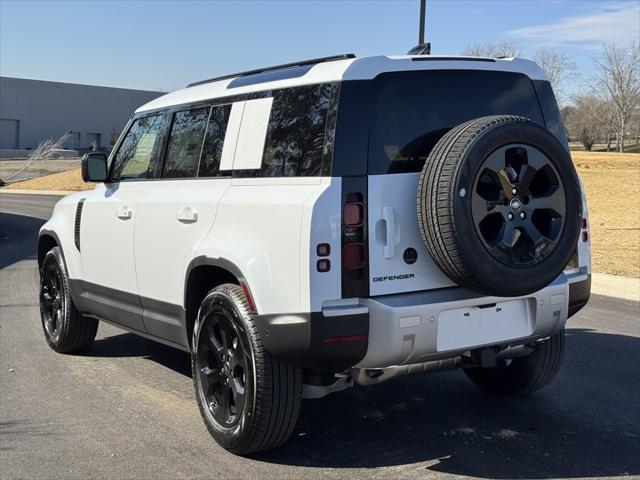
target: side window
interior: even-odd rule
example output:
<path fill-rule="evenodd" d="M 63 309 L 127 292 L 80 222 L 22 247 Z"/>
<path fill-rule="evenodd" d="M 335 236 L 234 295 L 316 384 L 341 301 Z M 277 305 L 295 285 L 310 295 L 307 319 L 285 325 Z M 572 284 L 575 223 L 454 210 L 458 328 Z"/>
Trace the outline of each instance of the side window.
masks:
<path fill-rule="evenodd" d="M 111 179 L 115 181 L 131 179 L 140 179 L 147 178 L 149 175 L 152 159 L 157 149 L 165 118 L 165 114 L 160 114 L 151 116 L 139 118 L 134 121 L 118 150 L 114 158 L 111 173 Z"/>
<path fill-rule="evenodd" d="M 325 147 L 325 134 L 327 122 L 327 114 L 336 85 L 331 84 L 319 84 L 275 91 L 266 138 L 261 173 L 263 177 L 286 176 L 318 176 L 322 174 L 323 154 Z"/>
<path fill-rule="evenodd" d="M 226 105 L 212 106 L 211 110 L 205 136 L 198 172 L 198 177 L 214 177 L 220 175 L 220 164 L 223 146 L 231 109 L 231 104 Z"/>
<path fill-rule="evenodd" d="M 198 167 L 205 130 L 209 114 L 209 106 L 175 113 L 167 146 L 163 174 L 163 178 L 188 178 L 197 176 Z"/>

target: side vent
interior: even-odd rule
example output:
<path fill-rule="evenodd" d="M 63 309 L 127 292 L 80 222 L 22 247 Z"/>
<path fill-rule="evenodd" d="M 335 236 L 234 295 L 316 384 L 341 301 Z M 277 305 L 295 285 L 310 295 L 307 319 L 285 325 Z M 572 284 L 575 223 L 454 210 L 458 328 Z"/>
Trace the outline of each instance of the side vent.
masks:
<path fill-rule="evenodd" d="M 78 203 L 76 209 L 75 217 L 74 234 L 74 240 L 76 248 L 80 251 L 80 233 L 81 219 L 83 207 L 84 201 L 85 203 L 86 198 L 81 198 Z"/>

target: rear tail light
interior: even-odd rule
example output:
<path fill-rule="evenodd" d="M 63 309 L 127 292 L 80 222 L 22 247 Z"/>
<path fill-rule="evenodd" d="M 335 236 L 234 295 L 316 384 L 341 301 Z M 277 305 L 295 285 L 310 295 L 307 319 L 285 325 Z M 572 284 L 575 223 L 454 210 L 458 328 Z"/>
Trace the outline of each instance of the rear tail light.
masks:
<path fill-rule="evenodd" d="M 368 250 L 367 235 L 367 214 L 365 202 L 366 192 L 343 192 L 342 225 L 342 290 L 343 298 L 362 297 L 368 296 L 368 267 L 367 254 Z"/>
<path fill-rule="evenodd" d="M 364 243 L 348 243 L 343 250 L 343 265 L 345 269 L 351 270 L 358 269 L 362 269 L 365 263 L 366 254 L 365 253 L 365 247 Z"/>
<path fill-rule="evenodd" d="M 365 219 L 365 208 L 363 202 L 350 202 L 345 204 L 343 210 L 343 224 L 348 227 L 358 227 L 363 226 Z"/>

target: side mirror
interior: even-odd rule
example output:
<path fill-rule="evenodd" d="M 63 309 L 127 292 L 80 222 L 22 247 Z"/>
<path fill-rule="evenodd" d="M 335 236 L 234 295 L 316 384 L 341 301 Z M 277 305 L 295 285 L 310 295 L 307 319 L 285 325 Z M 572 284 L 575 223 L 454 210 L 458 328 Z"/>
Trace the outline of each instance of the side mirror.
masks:
<path fill-rule="evenodd" d="M 86 154 L 82 158 L 82 162 L 81 166 L 82 178 L 84 182 L 90 182 L 101 183 L 106 181 L 108 176 L 107 161 L 107 156 L 103 153 L 91 152 Z"/>

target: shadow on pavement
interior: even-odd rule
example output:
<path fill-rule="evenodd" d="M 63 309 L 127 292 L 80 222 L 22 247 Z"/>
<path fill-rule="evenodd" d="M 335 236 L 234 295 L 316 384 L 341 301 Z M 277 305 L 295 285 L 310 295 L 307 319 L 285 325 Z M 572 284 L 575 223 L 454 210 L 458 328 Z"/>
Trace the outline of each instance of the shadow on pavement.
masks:
<path fill-rule="evenodd" d="M 88 350 L 84 351 L 79 355 L 91 357 L 142 357 L 164 366 L 180 374 L 191 378 L 191 373 L 190 358 L 189 354 L 180 350 L 152 341 L 131 333 L 123 333 L 119 334 L 97 339 L 95 341 Z"/>
<path fill-rule="evenodd" d="M 550 386 L 534 394 L 510 399 L 485 395 L 474 387 L 460 370 L 392 381 L 378 387 L 359 387 L 318 400 L 304 400 L 299 422 L 290 440 L 281 448 L 253 456 L 255 460 L 272 463 L 327 468 L 370 468 L 384 466 L 397 466 L 402 469 L 425 468 L 430 471 L 487 478 L 552 478 L 597 477 L 640 474 L 640 402 L 640 338 L 584 329 L 568 329 L 565 361 L 562 369 Z M 98 340 L 86 354 L 92 356 L 142 356 L 190 377 L 189 356 L 185 353 L 127 333 Z M 428 467 L 411 465 L 428 461 Z"/>
<path fill-rule="evenodd" d="M 39 229 L 46 221 L 38 218 L 7 213 L 0 213 L 0 269 L 4 268 L 25 259 L 31 259 L 36 257 L 37 240 L 37 236 Z"/>

